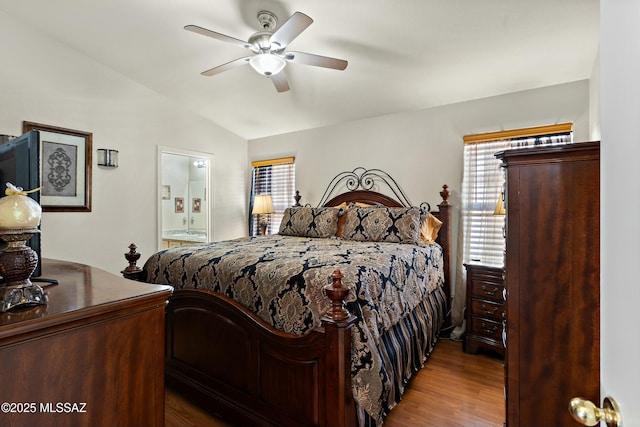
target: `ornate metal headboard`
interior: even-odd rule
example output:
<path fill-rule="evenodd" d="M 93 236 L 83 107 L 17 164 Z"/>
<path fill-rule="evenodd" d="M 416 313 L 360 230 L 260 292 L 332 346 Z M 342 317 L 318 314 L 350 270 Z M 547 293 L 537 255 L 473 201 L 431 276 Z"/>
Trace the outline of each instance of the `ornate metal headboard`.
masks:
<path fill-rule="evenodd" d="M 407 207 L 413 205 L 404 192 L 393 178 L 387 173 L 379 169 L 367 169 L 363 167 L 358 167 L 353 170 L 339 173 L 333 178 L 327 187 L 318 205 L 319 206 L 332 206 L 340 204 L 342 201 L 355 200 L 388 206 Z M 382 186 L 390 191 L 395 197 L 395 199 L 375 190 L 380 188 Z M 424 209 L 430 210 L 430 205 L 425 202 L 419 206 Z M 344 189 L 349 191 L 336 194 Z"/>

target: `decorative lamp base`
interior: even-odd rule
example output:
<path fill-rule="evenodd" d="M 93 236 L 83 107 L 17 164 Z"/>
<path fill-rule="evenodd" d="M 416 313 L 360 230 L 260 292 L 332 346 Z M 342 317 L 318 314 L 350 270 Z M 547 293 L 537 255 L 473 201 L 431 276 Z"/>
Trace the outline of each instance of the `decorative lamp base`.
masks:
<path fill-rule="evenodd" d="M 19 308 L 47 304 L 47 297 L 43 289 L 35 283 L 27 286 L 4 286 L 0 287 L 0 313 Z"/>
<path fill-rule="evenodd" d="M 5 312 L 12 309 L 22 307 L 47 304 L 47 297 L 42 288 L 32 283 L 30 278 L 37 265 L 38 259 L 37 253 L 25 244 L 35 234 L 40 232 L 36 229 L 10 229 L 8 230 L 0 230 L 0 238 L 9 244 L 0 253 L 0 274 L 5 281 L 0 286 L 0 312 Z"/>

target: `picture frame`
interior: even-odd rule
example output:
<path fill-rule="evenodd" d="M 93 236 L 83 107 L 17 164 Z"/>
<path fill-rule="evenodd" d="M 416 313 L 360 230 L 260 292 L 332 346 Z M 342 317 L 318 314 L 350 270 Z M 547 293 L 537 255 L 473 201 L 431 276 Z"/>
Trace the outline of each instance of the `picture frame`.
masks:
<path fill-rule="evenodd" d="M 91 212 L 92 142 L 92 133 L 27 121 L 23 121 L 23 134 L 32 130 L 39 130 L 40 168 L 41 182 L 40 203 L 44 212 Z"/>
<path fill-rule="evenodd" d="M 177 197 L 174 199 L 175 207 L 175 213 L 184 213 L 184 198 L 182 197 Z"/>
<path fill-rule="evenodd" d="M 193 198 L 192 201 L 192 213 L 201 213 L 201 198 Z"/>

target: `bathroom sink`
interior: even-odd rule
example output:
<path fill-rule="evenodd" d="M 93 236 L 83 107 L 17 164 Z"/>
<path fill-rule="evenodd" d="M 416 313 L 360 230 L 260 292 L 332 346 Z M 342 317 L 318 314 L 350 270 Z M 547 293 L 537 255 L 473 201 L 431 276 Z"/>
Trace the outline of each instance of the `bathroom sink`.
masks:
<path fill-rule="evenodd" d="M 195 230 L 170 230 L 163 233 L 163 239 L 172 240 L 177 240 L 197 242 L 206 242 L 207 240 L 205 231 Z"/>

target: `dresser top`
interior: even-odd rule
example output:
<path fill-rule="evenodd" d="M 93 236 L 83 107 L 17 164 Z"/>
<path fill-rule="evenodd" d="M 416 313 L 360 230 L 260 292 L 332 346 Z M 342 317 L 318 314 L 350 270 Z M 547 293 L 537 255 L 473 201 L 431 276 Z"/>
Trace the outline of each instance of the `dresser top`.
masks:
<path fill-rule="evenodd" d="M 8 333 L 23 332 L 44 326 L 70 322 L 111 313 L 118 310 L 138 310 L 150 305 L 164 305 L 172 291 L 172 287 L 164 285 L 155 285 L 132 281 L 92 266 L 71 262 L 48 259 L 42 259 L 42 279 L 53 279 L 59 281 L 55 286 L 42 282 L 33 282 L 44 288 L 49 304 L 19 309 L 0 314 L 0 338 Z"/>

